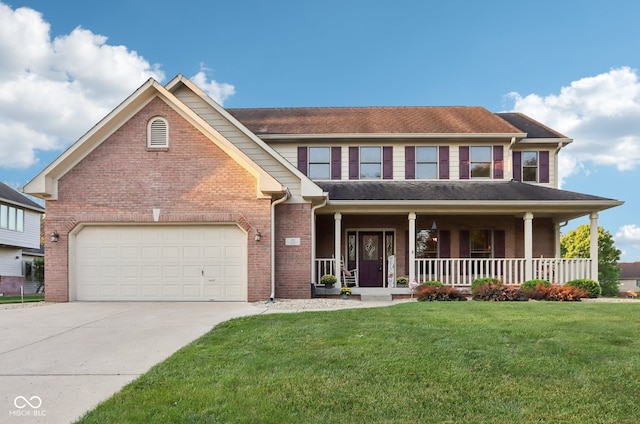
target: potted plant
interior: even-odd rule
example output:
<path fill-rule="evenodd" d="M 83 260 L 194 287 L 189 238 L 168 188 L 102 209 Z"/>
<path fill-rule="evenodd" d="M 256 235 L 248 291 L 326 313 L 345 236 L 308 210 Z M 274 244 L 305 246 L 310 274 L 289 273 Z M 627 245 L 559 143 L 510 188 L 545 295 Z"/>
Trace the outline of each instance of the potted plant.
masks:
<path fill-rule="evenodd" d="M 351 296 L 352 292 L 352 289 L 349 287 L 342 287 L 340 290 L 340 294 L 341 294 L 343 299 L 347 299 Z"/>
<path fill-rule="evenodd" d="M 327 288 L 331 288 L 336 284 L 337 280 L 336 276 L 335 276 L 331 274 L 326 274 L 321 277 L 320 282 L 322 284 Z"/>
<path fill-rule="evenodd" d="M 396 280 L 396 287 L 407 287 L 408 285 L 408 280 L 406 276 L 398 276 Z"/>

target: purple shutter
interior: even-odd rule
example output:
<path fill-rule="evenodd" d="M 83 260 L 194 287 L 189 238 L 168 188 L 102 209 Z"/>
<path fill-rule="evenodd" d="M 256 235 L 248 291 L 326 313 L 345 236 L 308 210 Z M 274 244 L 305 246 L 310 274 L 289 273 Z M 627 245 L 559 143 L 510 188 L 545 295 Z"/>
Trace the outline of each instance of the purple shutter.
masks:
<path fill-rule="evenodd" d="M 335 147 L 331 147 L 331 179 L 337 179 L 337 180 L 341 179 L 341 147 L 337 146 L 333 146 Z"/>
<path fill-rule="evenodd" d="M 415 146 L 405 146 L 405 179 L 415 179 Z"/>
<path fill-rule="evenodd" d="M 449 179 L 449 146 L 439 146 L 439 179 Z"/>
<path fill-rule="evenodd" d="M 470 230 L 461 230 L 459 233 L 459 258 L 470 258 Z"/>
<path fill-rule="evenodd" d="M 470 150 L 469 146 L 459 146 L 459 154 L 460 158 L 459 165 L 459 179 L 469 179 L 470 173 L 469 165 L 470 165 L 469 161 L 470 157 Z"/>
<path fill-rule="evenodd" d="M 522 177 L 521 152 L 516 152 L 514 151 L 512 155 L 513 165 L 513 180 L 520 182 L 522 181 Z"/>
<path fill-rule="evenodd" d="M 298 168 L 304 175 L 308 175 L 308 150 L 306 146 L 304 147 L 298 147 Z"/>
<path fill-rule="evenodd" d="M 355 147 L 349 147 L 349 179 L 359 179 L 359 149 L 356 145 Z"/>
<path fill-rule="evenodd" d="M 439 258 L 451 258 L 451 236 L 449 230 L 440 230 L 438 235 L 439 253 Z"/>
<path fill-rule="evenodd" d="M 503 179 L 504 175 L 503 174 L 503 161 L 504 155 L 503 150 L 503 146 L 495 145 L 497 146 L 493 146 L 493 179 Z"/>
<path fill-rule="evenodd" d="M 540 151 L 539 154 L 539 183 L 549 183 L 549 151 Z"/>
<path fill-rule="evenodd" d="M 393 179 L 393 146 L 383 146 L 383 179 Z"/>
<path fill-rule="evenodd" d="M 505 230 L 494 230 L 494 248 L 493 250 L 494 258 L 504 258 L 506 257 L 505 234 Z"/>

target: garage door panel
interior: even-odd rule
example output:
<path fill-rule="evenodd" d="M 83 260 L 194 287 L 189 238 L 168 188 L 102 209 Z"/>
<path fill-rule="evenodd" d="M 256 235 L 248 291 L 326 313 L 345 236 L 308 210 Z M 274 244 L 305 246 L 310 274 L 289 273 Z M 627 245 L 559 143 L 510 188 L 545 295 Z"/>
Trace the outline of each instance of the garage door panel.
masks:
<path fill-rule="evenodd" d="M 246 234 L 234 226 L 165 226 L 159 225 L 142 227 L 88 226 L 82 229 L 76 237 L 76 299 L 83 300 L 235 300 L 245 301 L 247 297 L 247 266 Z"/>

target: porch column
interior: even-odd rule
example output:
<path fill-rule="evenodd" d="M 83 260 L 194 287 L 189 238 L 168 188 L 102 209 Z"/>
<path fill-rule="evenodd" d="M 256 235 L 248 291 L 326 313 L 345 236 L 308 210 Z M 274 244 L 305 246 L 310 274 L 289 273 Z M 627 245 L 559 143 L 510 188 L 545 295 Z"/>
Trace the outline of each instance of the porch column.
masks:
<path fill-rule="evenodd" d="M 409 224 L 409 253 L 409 283 L 413 282 L 416 278 L 415 271 L 415 251 L 416 229 L 416 213 L 412 212 L 408 214 Z"/>
<path fill-rule="evenodd" d="M 342 285 L 342 273 L 340 268 L 341 252 L 341 213 L 334 213 L 334 257 L 335 263 L 334 268 L 336 276 L 338 280 L 338 286 L 341 287 Z"/>
<path fill-rule="evenodd" d="M 598 265 L 599 261 L 598 254 L 598 212 L 592 212 L 590 216 L 590 247 L 591 269 L 591 279 L 597 281 L 598 281 Z"/>
<path fill-rule="evenodd" d="M 557 258 L 561 258 L 561 245 L 560 238 L 561 240 L 560 231 L 561 226 L 560 223 L 554 223 L 554 257 Z"/>
<path fill-rule="evenodd" d="M 526 212 L 523 217 L 524 221 L 524 247 L 525 269 L 525 281 L 533 279 L 533 275 L 532 246 L 533 241 L 532 232 L 532 227 L 533 213 L 529 212 Z"/>

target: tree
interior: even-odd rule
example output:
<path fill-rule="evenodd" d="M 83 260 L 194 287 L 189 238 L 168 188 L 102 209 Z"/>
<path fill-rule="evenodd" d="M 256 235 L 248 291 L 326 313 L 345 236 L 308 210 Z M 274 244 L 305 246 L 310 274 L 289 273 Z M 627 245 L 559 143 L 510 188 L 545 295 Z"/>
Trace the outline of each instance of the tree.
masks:
<path fill-rule="evenodd" d="M 611 297 L 618 295 L 619 276 L 620 271 L 617 264 L 620 259 L 621 251 L 614 246 L 614 241 L 612 235 L 601 227 L 598 227 L 598 280 L 602 289 L 602 295 Z M 561 249 L 562 257 L 569 258 L 590 258 L 590 225 L 584 224 L 569 232 L 561 237 Z"/>

